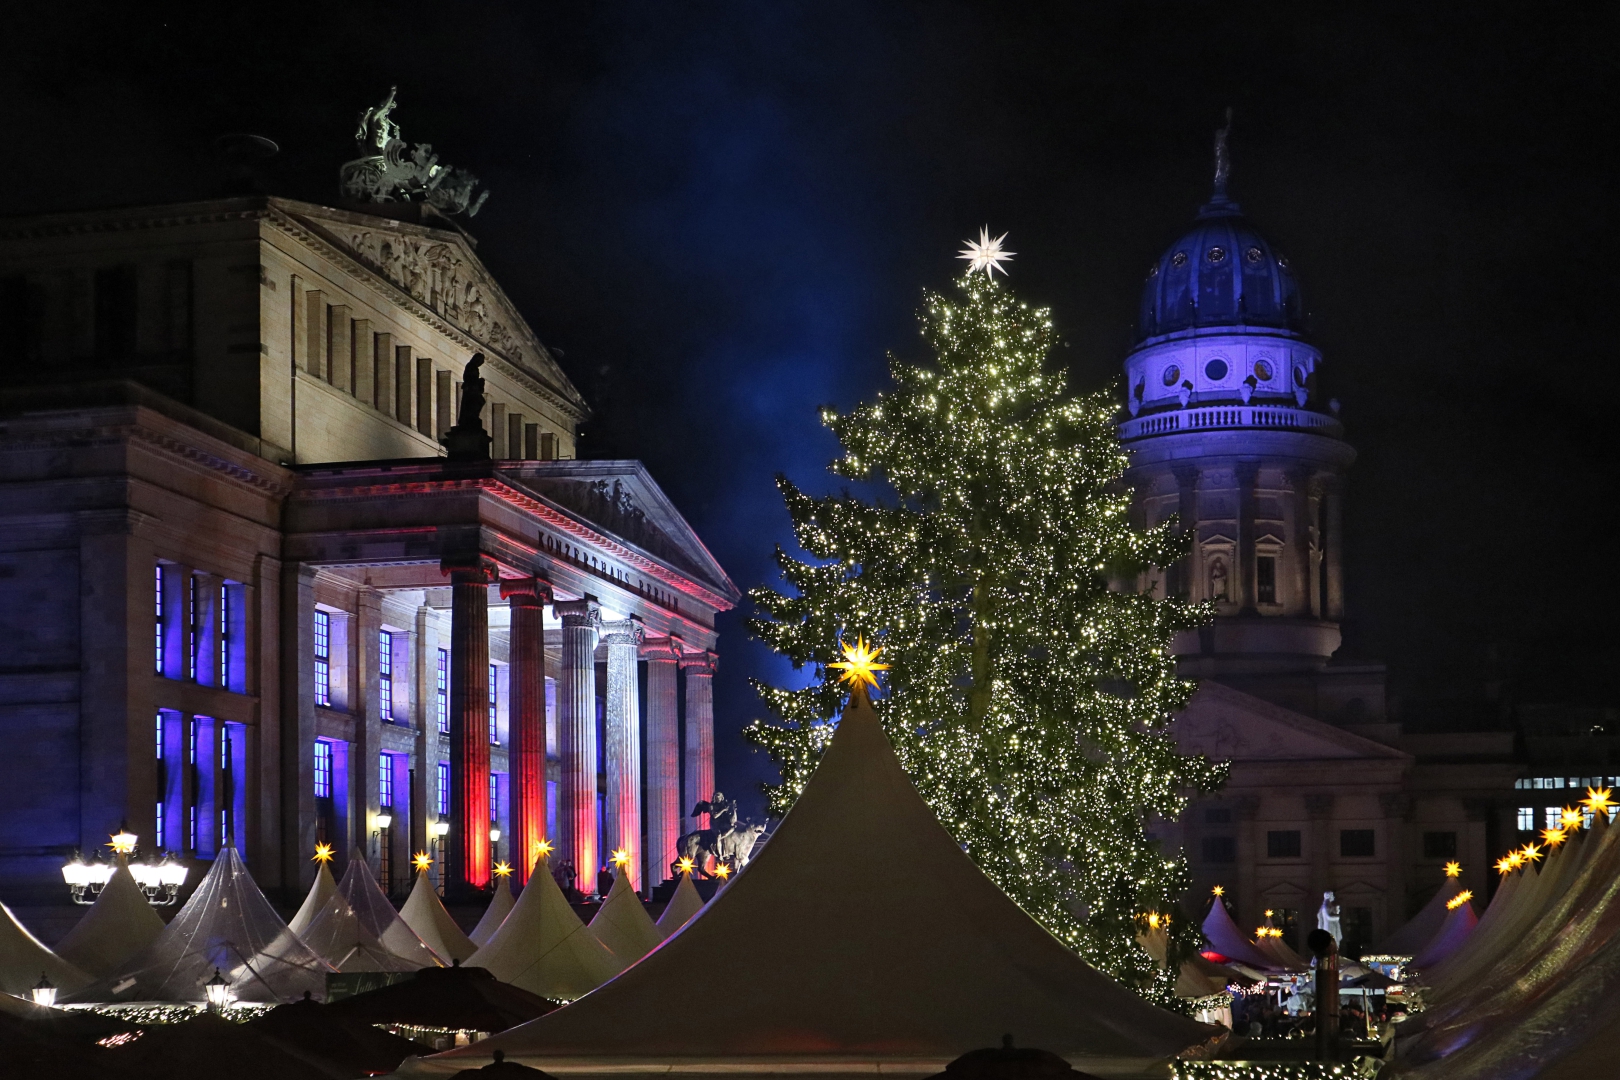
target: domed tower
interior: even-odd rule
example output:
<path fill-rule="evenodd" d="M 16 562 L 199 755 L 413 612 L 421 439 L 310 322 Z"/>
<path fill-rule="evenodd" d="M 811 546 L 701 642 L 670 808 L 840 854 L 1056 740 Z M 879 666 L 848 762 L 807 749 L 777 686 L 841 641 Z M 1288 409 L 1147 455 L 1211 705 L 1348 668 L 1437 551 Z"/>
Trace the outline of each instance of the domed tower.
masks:
<path fill-rule="evenodd" d="M 1341 560 L 1342 478 L 1355 456 L 1336 417 L 1317 400 L 1315 388 L 1321 353 L 1305 339 L 1300 289 L 1290 262 L 1249 225 L 1227 191 L 1229 165 L 1225 128 L 1217 134 L 1214 194 L 1187 231 L 1149 268 L 1143 290 L 1136 345 L 1125 361 L 1129 416 L 1121 425 L 1140 520 L 1151 525 L 1176 514 L 1194 541 L 1187 557 L 1160 575 L 1166 591 L 1216 603 L 1215 624 L 1177 639 L 1176 649 L 1187 677 L 1214 678 L 1316 716 L 1341 711 L 1320 699 L 1328 660 L 1339 647 L 1343 599 Z"/>

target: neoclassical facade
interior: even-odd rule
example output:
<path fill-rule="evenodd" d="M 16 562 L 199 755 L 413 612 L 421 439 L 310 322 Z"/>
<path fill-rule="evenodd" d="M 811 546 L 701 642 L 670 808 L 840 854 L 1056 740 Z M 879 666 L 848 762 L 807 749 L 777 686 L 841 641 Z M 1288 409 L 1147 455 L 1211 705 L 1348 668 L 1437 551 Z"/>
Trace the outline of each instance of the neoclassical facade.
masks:
<path fill-rule="evenodd" d="M 693 804 L 713 792 L 714 616 L 739 601 L 737 589 L 639 462 L 576 459 L 584 401 L 479 261 L 470 235 L 420 203 L 342 209 L 267 197 L 0 220 L 0 292 L 13 362 L 0 402 L 0 616 L 12 648 L 0 669 L 0 721 L 11 751 L 0 766 L 0 899 L 29 906 L 57 901 L 65 859 L 100 848 L 122 822 L 153 848 L 204 861 L 234 842 L 261 884 L 293 896 L 311 880 L 316 842 L 365 858 L 396 889 L 408 883 L 411 854 L 429 851 L 448 892 L 484 889 L 497 861 L 526 877 L 537 844 L 551 840 L 587 894 L 612 851 L 624 850 L 642 887 L 662 881 Z M 464 368 L 482 353 L 488 459 L 450 461 L 439 439 L 456 422 Z"/>

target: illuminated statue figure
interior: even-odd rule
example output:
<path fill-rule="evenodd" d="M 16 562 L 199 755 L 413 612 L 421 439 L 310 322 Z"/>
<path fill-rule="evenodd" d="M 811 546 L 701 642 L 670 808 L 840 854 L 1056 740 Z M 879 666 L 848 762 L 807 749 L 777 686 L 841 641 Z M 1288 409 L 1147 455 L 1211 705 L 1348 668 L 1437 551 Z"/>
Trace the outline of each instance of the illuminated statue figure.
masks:
<path fill-rule="evenodd" d="M 444 214 L 465 213 L 469 218 L 477 214 L 489 192 L 473 195 L 478 179 L 466 171 L 440 164 L 429 143 L 409 148 L 391 114 L 396 106 L 397 87 L 392 87 L 381 104 L 363 109 L 357 121 L 356 142 L 361 156 L 340 168 L 340 188 L 344 196 L 359 202 L 425 202 Z"/>
<path fill-rule="evenodd" d="M 1217 558 L 1211 563 L 1210 574 L 1210 595 L 1213 600 L 1226 600 L 1228 596 L 1228 577 L 1224 560 Z"/>
<path fill-rule="evenodd" d="M 1327 931 L 1334 938 L 1335 942 L 1342 942 L 1341 909 L 1333 891 L 1325 891 L 1317 916 L 1317 928 Z"/>
<path fill-rule="evenodd" d="M 682 860 L 689 860 L 705 877 L 712 876 L 708 868 L 710 858 L 717 865 L 724 864 L 738 872 L 748 865 L 754 845 L 766 826 L 740 822 L 737 804 L 717 791 L 710 799 L 698 802 L 693 809 L 693 815 L 707 813 L 710 817 L 710 827 L 683 835 L 677 843 L 676 859 L 671 865 L 671 873 L 678 876 Z"/>
<path fill-rule="evenodd" d="M 442 436 L 441 442 L 447 449 L 449 458 L 453 460 L 488 460 L 491 437 L 483 425 L 482 413 L 485 406 L 484 381 L 478 372 L 484 361 L 483 353 L 475 353 L 464 368 L 460 406 L 456 424 Z"/>

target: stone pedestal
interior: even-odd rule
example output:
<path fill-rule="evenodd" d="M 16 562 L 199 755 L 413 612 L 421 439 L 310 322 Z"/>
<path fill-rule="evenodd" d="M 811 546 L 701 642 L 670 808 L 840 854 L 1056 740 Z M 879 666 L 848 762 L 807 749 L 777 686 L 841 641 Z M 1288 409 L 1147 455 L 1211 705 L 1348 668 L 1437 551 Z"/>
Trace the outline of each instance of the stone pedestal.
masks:
<path fill-rule="evenodd" d="M 588 895 L 596 891 L 596 875 L 601 862 L 597 828 L 597 758 L 594 654 L 601 622 L 599 609 L 593 601 L 575 600 L 553 605 L 562 623 L 562 652 L 559 691 L 562 781 L 561 786 L 558 858 L 573 865 L 577 889 Z"/>
<path fill-rule="evenodd" d="M 501 582 L 501 593 L 508 601 L 510 612 L 510 702 L 512 818 L 511 852 L 520 884 L 526 883 L 538 852 L 538 843 L 547 838 L 545 773 L 546 749 L 543 608 L 552 599 L 549 583 L 533 578 L 506 579 Z"/>

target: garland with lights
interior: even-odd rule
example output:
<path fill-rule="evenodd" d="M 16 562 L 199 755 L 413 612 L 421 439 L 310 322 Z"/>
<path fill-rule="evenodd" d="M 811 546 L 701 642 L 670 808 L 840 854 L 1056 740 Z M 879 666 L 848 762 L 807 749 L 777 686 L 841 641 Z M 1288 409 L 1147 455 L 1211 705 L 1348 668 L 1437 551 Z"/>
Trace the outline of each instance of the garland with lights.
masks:
<path fill-rule="evenodd" d="M 1176 676 L 1171 637 L 1206 621 L 1208 610 L 1140 588 L 1152 568 L 1172 565 L 1185 548 L 1170 524 L 1140 530 L 1127 520 L 1131 493 L 1120 483 L 1128 460 L 1115 431 L 1118 403 L 1109 393 L 1069 394 L 1066 373 L 1047 363 L 1056 336 L 1049 311 L 1030 307 L 989 275 L 1007 255 L 985 233 L 952 297 L 927 291 L 920 319 L 933 359 L 918 364 L 890 357 L 894 388 L 849 413 L 821 412 L 845 452 L 830 468 L 839 477 L 887 486 L 885 498 L 813 497 L 778 478 L 798 543 L 810 558 L 776 552 L 786 590 L 756 589 L 753 633 L 819 681 L 799 690 L 755 684 L 774 719 L 754 721 L 745 734 L 772 755 L 783 779 L 767 789 L 773 814 L 786 813 L 829 743 L 842 698 L 836 649 L 843 635 L 861 633 L 883 647 L 888 693 L 875 707 L 906 771 L 945 826 L 994 882 L 1084 958 L 1157 1001 L 1170 1005 L 1177 967 L 1199 942 L 1192 919 L 1171 922 L 1170 968 L 1160 968 L 1134 943 L 1140 913 L 1170 911 L 1191 885 L 1184 857 L 1148 837 L 1155 821 L 1177 819 L 1191 793 L 1215 790 L 1225 779 L 1225 767 L 1179 753 L 1166 729 L 1195 688 Z"/>

